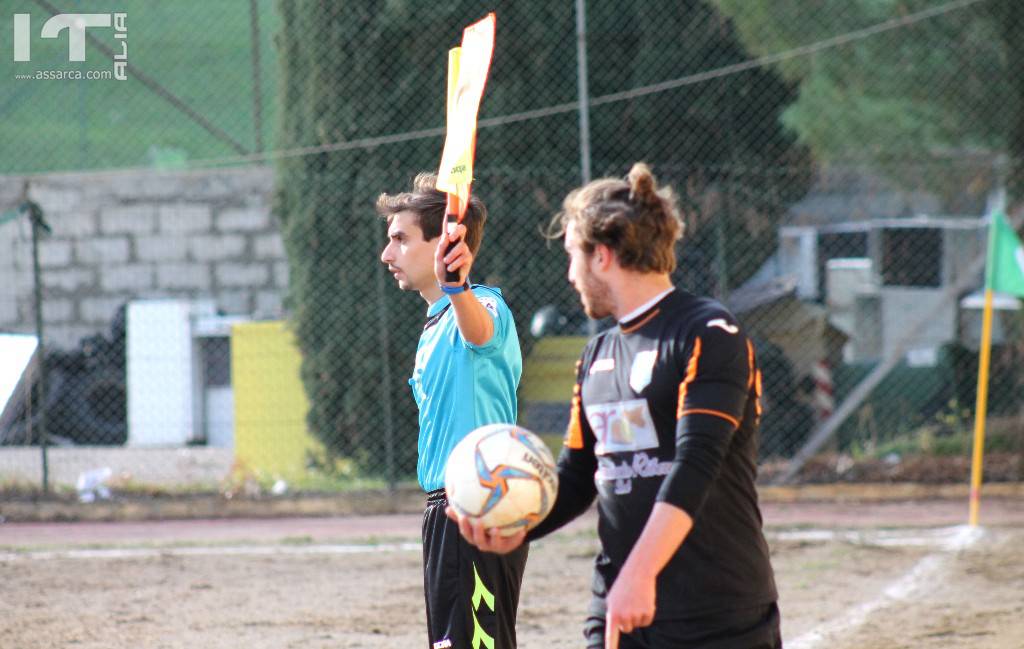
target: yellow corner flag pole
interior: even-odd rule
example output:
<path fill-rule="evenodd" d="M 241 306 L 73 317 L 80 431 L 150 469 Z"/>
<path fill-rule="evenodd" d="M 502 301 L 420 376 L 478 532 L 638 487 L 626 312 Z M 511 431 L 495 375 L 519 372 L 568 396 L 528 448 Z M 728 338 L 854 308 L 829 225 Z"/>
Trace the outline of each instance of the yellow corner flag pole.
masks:
<path fill-rule="evenodd" d="M 1001 212 L 991 214 L 986 259 L 984 312 L 980 349 L 971 482 L 969 521 L 970 526 L 977 527 L 982 475 L 982 463 L 984 446 L 993 313 L 993 293 L 997 291 L 1024 298 L 1024 246 L 1013 227 Z"/>
<path fill-rule="evenodd" d="M 976 402 L 969 504 L 969 526 L 976 527 L 978 523 L 982 474 L 988 388 L 992 322 L 993 314 L 993 293 L 994 279 L 997 268 L 997 236 L 1002 217 L 998 212 L 991 215 L 987 242 L 984 284 L 985 294 L 982 330 L 980 344 L 979 367 Z"/>
<path fill-rule="evenodd" d="M 978 524 L 978 518 L 982 477 L 982 466 L 987 406 L 987 399 L 989 372 L 991 335 L 993 312 L 993 292 L 991 288 L 986 288 L 985 294 L 982 333 L 981 337 L 973 448 L 969 513 L 969 525 L 975 528 Z"/>

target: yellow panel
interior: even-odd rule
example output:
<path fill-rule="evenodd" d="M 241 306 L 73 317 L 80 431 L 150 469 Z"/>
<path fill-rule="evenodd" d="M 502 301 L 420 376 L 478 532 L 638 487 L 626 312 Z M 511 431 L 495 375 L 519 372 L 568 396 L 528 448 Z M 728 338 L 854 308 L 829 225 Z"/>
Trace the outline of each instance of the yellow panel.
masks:
<path fill-rule="evenodd" d="M 320 444 L 307 432 L 306 417 L 309 407 L 300 376 L 301 356 L 291 331 L 280 321 L 235 324 L 231 329 L 231 360 L 235 415 L 235 459 L 246 470 L 262 476 L 294 479 L 305 473 L 307 453 L 320 451 Z"/>
<path fill-rule="evenodd" d="M 549 336 L 537 341 L 524 363 L 524 369 L 519 394 L 520 400 L 527 402 L 537 402 L 568 403 L 572 396 L 575 379 L 575 365 L 587 341 L 586 337 Z"/>

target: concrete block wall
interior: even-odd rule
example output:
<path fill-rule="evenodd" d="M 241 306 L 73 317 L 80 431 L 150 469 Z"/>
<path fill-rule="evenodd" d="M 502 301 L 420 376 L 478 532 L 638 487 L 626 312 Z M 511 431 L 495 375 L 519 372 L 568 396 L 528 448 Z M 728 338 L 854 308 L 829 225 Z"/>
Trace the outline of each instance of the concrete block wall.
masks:
<path fill-rule="evenodd" d="M 271 166 L 192 172 L 173 171 L 96 174 L 59 174 L 32 178 L 28 195 L 41 206 L 53 233 L 42 240 L 39 249 L 43 292 L 43 313 L 49 345 L 73 348 L 83 336 L 109 331 L 110 322 L 119 305 L 130 299 L 172 297 L 213 299 L 222 312 L 264 318 L 280 318 L 289 274 L 280 232 L 270 213 L 273 178 Z M 0 225 L 0 332 L 33 332 L 34 322 L 30 226 L 24 220 Z M 0 177 L 0 213 L 18 204 L 25 183 L 21 177 Z"/>

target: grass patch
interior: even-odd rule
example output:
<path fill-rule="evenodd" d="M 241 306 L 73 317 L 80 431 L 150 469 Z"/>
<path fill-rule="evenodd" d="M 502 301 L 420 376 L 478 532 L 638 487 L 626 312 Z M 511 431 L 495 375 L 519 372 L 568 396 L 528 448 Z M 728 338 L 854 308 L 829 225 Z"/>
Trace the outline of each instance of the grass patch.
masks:
<path fill-rule="evenodd" d="M 1 62 L 6 91 L 0 99 L 0 138 L 8 155 L 0 155 L 0 173 L 163 165 L 181 166 L 182 161 L 236 155 L 236 151 L 150 89 L 129 71 L 127 80 L 99 79 L 65 80 L 15 80 L 15 74 L 34 74 L 40 70 L 111 71 L 113 64 L 95 45 L 87 44 L 85 62 L 68 62 L 68 38 L 42 39 L 38 35 L 49 13 L 31 0 L 14 0 L 4 5 L 9 14 L 31 14 L 31 61 L 15 63 L 9 54 Z M 178 0 L 162 3 L 145 0 L 92 0 L 87 7 L 90 13 L 126 12 L 128 62 L 250 152 L 255 148 L 252 51 L 249 4 Z M 272 37 L 281 25 L 273 0 L 258 0 L 260 39 L 260 97 L 263 149 L 271 146 L 276 115 L 277 59 Z M 94 28 L 87 32 L 111 48 L 121 51 L 112 29 Z M 13 29 L 0 29 L 0 51 L 10 53 L 13 48 Z"/>
<path fill-rule="evenodd" d="M 885 459 L 893 456 L 904 457 L 928 456 L 941 457 L 966 456 L 972 452 L 974 436 L 973 429 L 960 426 L 953 428 L 937 425 L 926 425 L 884 441 L 874 443 L 870 440 L 858 441 L 851 445 L 851 455 L 856 459 Z M 984 448 L 987 453 L 1012 453 L 1024 451 L 1024 430 L 1018 417 L 990 419 L 987 423 Z"/>

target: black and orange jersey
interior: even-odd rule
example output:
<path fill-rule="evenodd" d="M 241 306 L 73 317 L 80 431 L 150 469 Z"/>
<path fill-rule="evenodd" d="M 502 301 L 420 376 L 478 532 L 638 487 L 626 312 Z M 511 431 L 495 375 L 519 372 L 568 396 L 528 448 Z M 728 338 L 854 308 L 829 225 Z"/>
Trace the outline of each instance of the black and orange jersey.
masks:
<path fill-rule="evenodd" d="M 560 488 L 554 511 L 528 538 L 539 538 L 585 511 L 597 496 L 602 550 L 596 561 L 594 592 L 603 597 L 640 535 L 656 501 L 667 502 L 684 510 L 695 520 L 692 531 L 657 578 L 657 619 L 679 618 L 775 602 L 777 595 L 755 489 L 760 382 L 753 346 L 733 316 L 720 303 L 676 289 L 636 318 L 602 333 L 588 343 L 577 366 L 577 380 L 564 447 L 559 459 Z"/>

